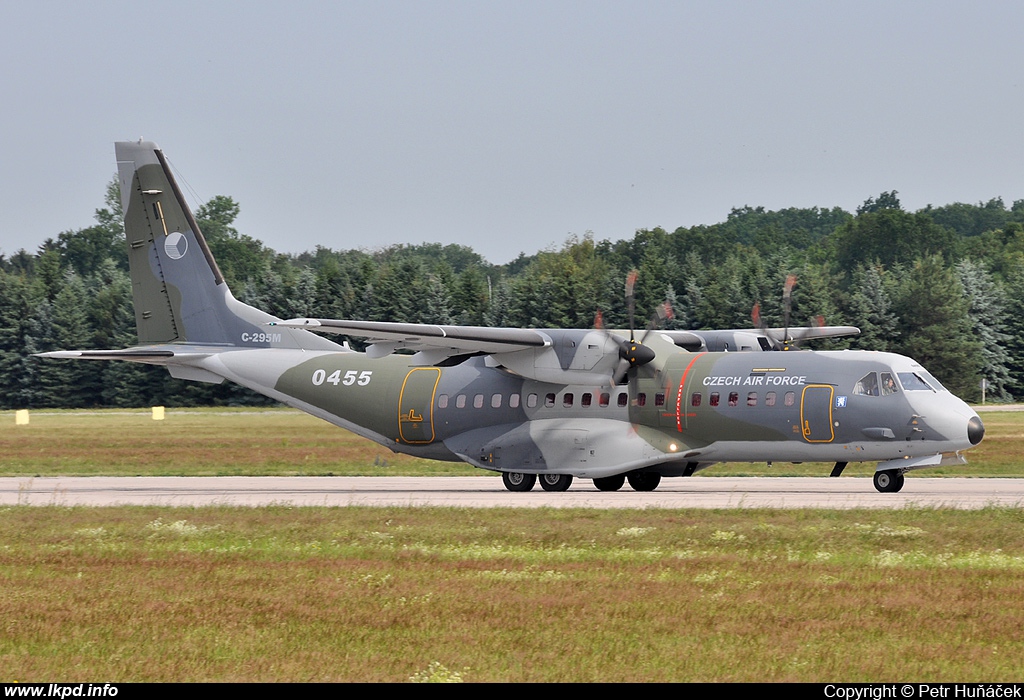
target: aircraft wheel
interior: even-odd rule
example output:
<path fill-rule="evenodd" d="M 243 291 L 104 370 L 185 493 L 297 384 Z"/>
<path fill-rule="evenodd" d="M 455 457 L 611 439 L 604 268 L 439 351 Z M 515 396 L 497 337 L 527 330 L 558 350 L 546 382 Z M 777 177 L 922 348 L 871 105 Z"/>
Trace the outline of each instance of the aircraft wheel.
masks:
<path fill-rule="evenodd" d="M 661 479 L 661 475 L 656 473 L 641 473 L 628 474 L 627 479 L 631 487 L 636 491 L 644 492 L 647 491 L 654 491 L 660 483 Z"/>
<path fill-rule="evenodd" d="M 888 493 L 893 493 L 897 492 L 903 487 L 904 481 L 904 476 L 895 470 L 885 470 L 883 471 L 876 471 L 873 477 L 873 483 L 875 487 L 879 492 Z"/>
<path fill-rule="evenodd" d="M 573 480 L 573 475 L 542 474 L 540 478 L 540 482 L 543 489 L 550 492 L 559 492 L 568 490 Z"/>
<path fill-rule="evenodd" d="M 515 492 L 526 492 L 531 490 L 534 486 L 536 482 L 536 475 L 517 472 L 503 472 L 502 477 L 503 483 L 507 490 Z"/>
<path fill-rule="evenodd" d="M 594 484 L 597 489 L 601 491 L 618 491 L 624 485 L 626 478 L 622 473 L 618 475 L 593 479 Z"/>

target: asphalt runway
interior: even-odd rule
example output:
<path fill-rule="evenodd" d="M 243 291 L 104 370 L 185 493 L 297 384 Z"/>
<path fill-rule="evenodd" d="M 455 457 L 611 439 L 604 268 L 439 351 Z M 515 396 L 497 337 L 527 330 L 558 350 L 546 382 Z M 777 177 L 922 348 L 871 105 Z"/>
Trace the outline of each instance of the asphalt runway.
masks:
<path fill-rule="evenodd" d="M 567 492 L 549 494 L 538 486 L 528 494 L 507 492 L 498 477 L 72 477 L 0 478 L 0 505 L 116 506 L 121 505 L 199 506 L 220 505 L 243 506 L 289 505 L 296 506 L 579 507 L 592 508 L 938 508 L 976 509 L 988 506 L 1024 507 L 1024 479 L 990 478 L 908 478 L 902 492 L 895 494 L 877 493 L 869 478 L 785 477 L 701 477 L 664 479 L 656 491 L 641 493 L 626 487 L 617 492 L 598 492 L 590 480 L 577 480 Z"/>

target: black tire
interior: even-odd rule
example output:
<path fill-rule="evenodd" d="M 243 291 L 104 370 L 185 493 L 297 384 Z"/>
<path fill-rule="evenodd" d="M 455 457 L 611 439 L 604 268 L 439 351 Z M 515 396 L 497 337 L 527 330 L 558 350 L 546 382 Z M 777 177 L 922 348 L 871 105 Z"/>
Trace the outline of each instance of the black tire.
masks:
<path fill-rule="evenodd" d="M 573 475 L 544 474 L 540 476 L 540 482 L 543 489 L 550 492 L 560 492 L 568 490 L 573 480 Z"/>
<path fill-rule="evenodd" d="M 876 471 L 873 477 L 873 485 L 879 492 L 886 493 L 891 493 L 898 492 L 903 486 L 904 479 L 903 475 L 898 473 L 897 470 L 885 470 L 883 471 Z"/>
<path fill-rule="evenodd" d="M 626 478 L 622 473 L 618 475 L 593 479 L 594 484 L 597 489 L 601 491 L 617 491 L 621 489 L 625 482 Z"/>
<path fill-rule="evenodd" d="M 526 492 L 532 490 L 536 482 L 536 475 L 517 472 L 502 472 L 502 478 L 505 488 L 510 491 L 517 492 Z"/>
<path fill-rule="evenodd" d="M 627 475 L 627 479 L 631 487 L 636 491 L 643 492 L 654 491 L 660 483 L 661 479 L 661 475 L 656 473 L 649 473 L 641 472 Z"/>

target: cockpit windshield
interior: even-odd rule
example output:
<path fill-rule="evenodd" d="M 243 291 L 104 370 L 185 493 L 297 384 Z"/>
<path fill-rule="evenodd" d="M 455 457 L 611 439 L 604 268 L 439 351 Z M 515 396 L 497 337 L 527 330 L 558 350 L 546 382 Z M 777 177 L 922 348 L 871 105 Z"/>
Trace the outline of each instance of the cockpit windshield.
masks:
<path fill-rule="evenodd" d="M 923 377 L 928 384 L 937 391 L 948 391 L 935 377 L 925 370 L 922 370 L 917 373 Z"/>
<path fill-rule="evenodd" d="M 899 372 L 898 377 L 905 391 L 937 391 L 942 389 L 942 385 L 937 382 L 933 377 L 923 370 L 918 372 Z M 934 382 L 934 386 L 929 381 Z"/>

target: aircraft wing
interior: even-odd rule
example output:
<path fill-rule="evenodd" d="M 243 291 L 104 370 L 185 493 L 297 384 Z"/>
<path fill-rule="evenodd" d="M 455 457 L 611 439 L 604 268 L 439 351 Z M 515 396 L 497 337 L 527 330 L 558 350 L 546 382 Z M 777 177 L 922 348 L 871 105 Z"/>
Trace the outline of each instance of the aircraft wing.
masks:
<path fill-rule="evenodd" d="M 501 366 L 525 377 L 546 382 L 586 385 L 610 385 L 621 362 L 621 348 L 625 340 L 611 331 L 587 329 L 533 329 L 499 328 L 320 319 L 297 318 L 268 324 L 290 328 L 298 328 L 367 338 L 371 342 L 366 351 L 369 357 L 380 358 L 402 348 L 417 351 L 412 362 L 422 366 L 443 366 L 460 362 L 469 356 L 484 355 L 491 366 Z"/>
<path fill-rule="evenodd" d="M 388 354 L 397 349 L 408 349 L 420 351 L 448 351 L 447 355 L 464 354 L 498 354 L 551 346 L 551 338 L 534 329 L 498 328 L 466 326 L 447 326 L 423 324 L 324 319 L 297 318 L 268 324 L 273 326 L 308 329 L 330 333 L 355 336 L 369 339 L 372 345 L 366 350 L 369 356 L 378 357 Z"/>
<path fill-rule="evenodd" d="M 852 326 L 811 326 L 809 327 L 793 327 L 788 329 L 788 337 L 792 340 L 799 340 L 837 337 L 854 336 L 860 334 L 860 329 Z M 781 338 L 787 333 L 787 329 L 781 328 L 773 328 L 769 331 Z"/>

